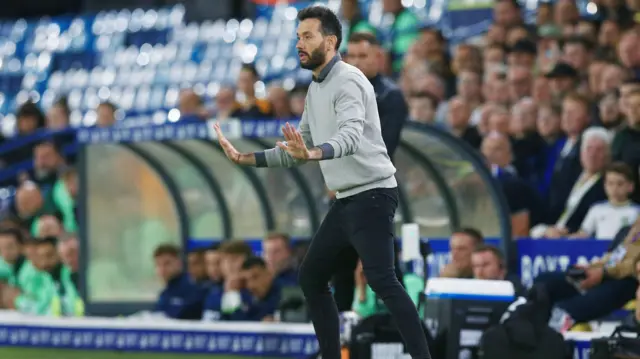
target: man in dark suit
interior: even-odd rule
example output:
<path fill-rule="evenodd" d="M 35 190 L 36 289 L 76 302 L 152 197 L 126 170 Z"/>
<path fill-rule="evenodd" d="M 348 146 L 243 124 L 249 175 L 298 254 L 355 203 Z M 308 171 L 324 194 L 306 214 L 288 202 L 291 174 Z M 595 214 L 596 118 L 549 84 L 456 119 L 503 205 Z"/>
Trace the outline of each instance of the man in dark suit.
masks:
<path fill-rule="evenodd" d="M 361 70 L 370 81 L 374 88 L 379 112 L 383 140 L 387 148 L 388 155 L 393 159 L 393 155 L 400 141 L 402 128 L 408 116 L 408 108 L 402 93 L 395 83 L 380 73 L 380 61 L 383 54 L 378 41 L 375 36 L 369 33 L 361 33 L 355 32 L 349 37 L 346 61 Z M 357 255 L 354 250 L 349 253 L 343 253 L 343 258 L 339 262 L 344 264 L 336 273 L 333 281 L 334 295 L 339 311 L 350 311 L 353 300 L 355 284 L 354 272 L 357 264 Z M 400 283 L 403 283 L 402 273 L 396 265 L 396 274 Z M 396 249 L 396 264 L 398 263 L 398 253 Z"/>

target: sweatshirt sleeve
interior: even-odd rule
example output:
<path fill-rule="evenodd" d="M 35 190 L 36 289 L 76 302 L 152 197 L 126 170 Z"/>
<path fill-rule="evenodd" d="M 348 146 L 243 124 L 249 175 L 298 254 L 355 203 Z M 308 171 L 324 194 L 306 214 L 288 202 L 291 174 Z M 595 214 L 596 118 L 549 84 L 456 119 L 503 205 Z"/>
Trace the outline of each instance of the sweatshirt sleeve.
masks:
<path fill-rule="evenodd" d="M 16 309 L 23 313 L 38 315 L 47 315 L 49 314 L 60 315 L 61 308 L 60 307 L 61 303 L 56 290 L 56 286 L 49 274 L 39 273 L 32 277 L 29 281 L 23 288 L 23 292 L 16 298 L 15 305 Z"/>
<path fill-rule="evenodd" d="M 256 167 L 283 167 L 288 168 L 304 164 L 307 161 L 295 159 L 285 151 L 281 150 L 278 146 L 274 148 L 259 152 L 254 153 L 256 160 Z M 312 148 L 313 144 L 306 114 L 306 109 L 303 113 L 299 126 L 299 130 L 307 147 L 308 148 Z"/>
<path fill-rule="evenodd" d="M 364 85 L 356 76 L 350 76 L 337 93 L 334 102 L 334 109 L 336 113 L 337 123 L 337 133 L 325 143 L 318 146 L 323 152 L 323 157 L 326 159 L 346 157 L 355 154 L 359 147 L 363 136 L 365 117 L 365 92 Z"/>

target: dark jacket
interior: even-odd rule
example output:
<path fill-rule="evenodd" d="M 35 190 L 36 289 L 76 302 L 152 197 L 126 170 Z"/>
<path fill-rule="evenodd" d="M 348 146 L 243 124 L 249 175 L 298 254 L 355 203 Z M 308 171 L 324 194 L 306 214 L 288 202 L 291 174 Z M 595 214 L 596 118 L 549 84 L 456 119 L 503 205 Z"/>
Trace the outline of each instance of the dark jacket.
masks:
<path fill-rule="evenodd" d="M 166 288 L 161 293 L 155 306 L 154 311 L 164 313 L 167 317 L 177 319 L 182 319 L 201 320 L 202 314 L 203 302 L 206 294 L 202 287 L 193 282 L 186 274 L 181 274 L 168 281 Z"/>
<path fill-rule="evenodd" d="M 547 218 L 547 223 L 555 223 L 561 215 L 564 210 L 567 199 L 575 183 L 582 172 L 582 167 L 580 161 L 580 152 L 581 140 L 578 140 L 570 152 L 566 156 L 557 158 L 551 179 L 548 201 L 549 209 L 549 214 Z"/>
<path fill-rule="evenodd" d="M 640 131 L 626 127 L 620 130 L 616 135 L 612 144 L 612 156 L 614 161 L 622 161 L 631 167 L 635 182 L 634 192 L 632 198 L 635 202 L 640 202 L 640 183 L 639 179 L 640 171 Z"/>
<path fill-rule="evenodd" d="M 383 139 L 389 155 L 393 160 L 393 155 L 400 141 L 400 137 L 403 126 L 408 117 L 408 108 L 400 88 L 391 80 L 381 75 L 377 75 L 369 80 L 373 86 L 376 97 L 380 119 Z"/>

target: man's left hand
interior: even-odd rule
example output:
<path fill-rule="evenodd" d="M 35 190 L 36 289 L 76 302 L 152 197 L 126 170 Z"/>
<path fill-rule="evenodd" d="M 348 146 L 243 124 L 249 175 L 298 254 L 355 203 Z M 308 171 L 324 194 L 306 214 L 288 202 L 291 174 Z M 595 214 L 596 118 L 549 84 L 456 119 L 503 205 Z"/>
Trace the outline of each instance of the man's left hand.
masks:
<path fill-rule="evenodd" d="M 282 142 L 278 142 L 276 143 L 279 148 L 285 151 L 290 154 L 293 158 L 301 160 L 309 160 L 311 156 L 310 152 L 305 143 L 300 132 L 287 122 L 282 129 L 286 142 L 286 144 Z"/>
<path fill-rule="evenodd" d="M 590 289 L 601 283 L 604 275 L 604 271 L 603 268 L 588 268 L 585 273 L 587 278 L 580 282 L 580 288 L 586 290 Z"/>

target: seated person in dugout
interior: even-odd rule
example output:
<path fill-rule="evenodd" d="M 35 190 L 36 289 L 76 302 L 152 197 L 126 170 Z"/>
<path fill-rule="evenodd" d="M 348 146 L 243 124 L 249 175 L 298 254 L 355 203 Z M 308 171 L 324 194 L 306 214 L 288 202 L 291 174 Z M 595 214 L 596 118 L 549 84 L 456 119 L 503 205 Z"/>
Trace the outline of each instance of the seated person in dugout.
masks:
<path fill-rule="evenodd" d="M 535 280 L 534 285 L 543 284 L 547 289 L 550 302 L 553 308 L 549 325 L 560 332 L 566 332 L 577 323 L 583 323 L 603 317 L 620 308 L 635 297 L 638 282 L 636 278 L 636 265 L 640 258 L 640 218 L 631 227 L 627 234 L 625 229 L 614 240 L 612 245 L 599 261 L 586 265 L 579 265 L 578 268 L 584 269 L 584 279 L 571 281 L 564 272 L 549 272 L 540 274 Z"/>

